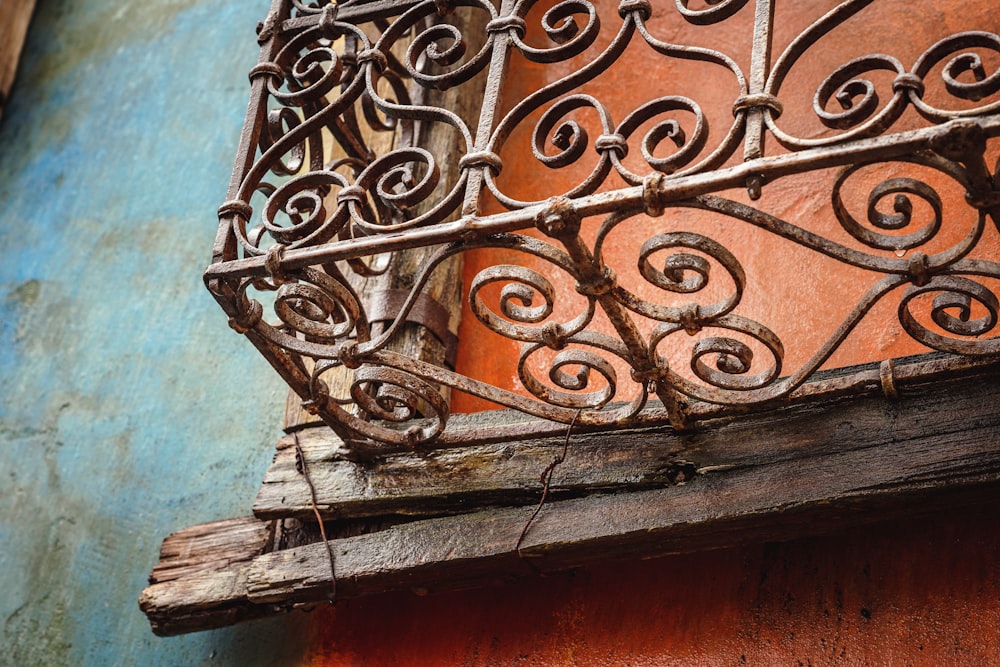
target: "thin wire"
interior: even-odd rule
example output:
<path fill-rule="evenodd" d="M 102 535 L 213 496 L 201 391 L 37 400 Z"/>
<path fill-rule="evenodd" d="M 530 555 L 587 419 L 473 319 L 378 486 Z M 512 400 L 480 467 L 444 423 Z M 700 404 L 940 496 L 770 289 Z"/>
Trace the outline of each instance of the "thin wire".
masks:
<path fill-rule="evenodd" d="M 541 498 L 536 508 L 525 524 L 516 543 L 515 551 L 519 557 L 522 557 L 520 549 L 532 523 L 540 512 L 546 501 L 549 493 L 552 476 L 554 470 L 559 464 L 563 463 L 567 455 L 571 435 L 574 427 L 583 410 L 581 409 L 576 412 L 567 429 L 563 446 L 561 453 L 545 468 L 541 475 L 540 481 L 543 483 L 543 490 Z"/>
<path fill-rule="evenodd" d="M 328 556 L 331 578 L 330 589 L 327 594 L 328 599 L 332 605 L 336 596 L 336 578 L 335 559 L 332 548 L 327 538 L 323 520 L 318 508 L 316 490 L 309 474 L 303 451 L 300 445 L 297 431 L 293 436 L 296 458 L 296 467 L 298 472 L 303 475 L 310 491 L 311 503 Z"/>

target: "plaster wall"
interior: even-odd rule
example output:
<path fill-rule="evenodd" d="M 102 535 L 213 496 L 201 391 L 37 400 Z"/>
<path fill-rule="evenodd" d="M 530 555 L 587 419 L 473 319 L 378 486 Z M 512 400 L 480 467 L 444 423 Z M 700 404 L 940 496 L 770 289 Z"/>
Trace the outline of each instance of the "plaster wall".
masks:
<path fill-rule="evenodd" d="M 420 597 L 407 593 L 353 601 L 314 612 L 304 664 L 327 667 L 421 667 L 431 665 L 471 667 L 545 666 L 560 667 L 894 667 L 898 666 L 959 667 L 1000 665 L 1000 529 L 995 506 L 851 530 L 828 537 L 640 561 L 610 563 L 550 577 L 529 577 L 513 585 Z"/>
<path fill-rule="evenodd" d="M 225 193 L 248 90 L 246 73 L 256 59 L 255 27 L 267 4 L 240 0 L 162 0 L 141 3 L 100 0 L 38 0 L 18 79 L 0 126 L 0 596 L 0 665 L 109 665 L 289 664 L 301 647 L 288 634 L 301 621 L 285 619 L 165 640 L 153 636 L 136 603 L 165 535 L 184 526 L 247 513 L 279 432 L 284 393 L 281 383 L 254 350 L 226 327 L 225 318 L 200 282 L 200 267 L 207 265 L 216 223 L 214 212 Z"/>

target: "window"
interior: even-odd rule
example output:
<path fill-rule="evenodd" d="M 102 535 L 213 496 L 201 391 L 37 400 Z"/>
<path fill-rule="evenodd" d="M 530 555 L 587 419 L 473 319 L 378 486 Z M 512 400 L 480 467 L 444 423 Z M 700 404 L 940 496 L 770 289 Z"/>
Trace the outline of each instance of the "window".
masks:
<path fill-rule="evenodd" d="M 872 0 L 801 3 L 784 11 L 769 0 L 587 2 L 349 2 L 313 5 L 277 0 L 260 28 L 261 60 L 251 72 L 250 108 L 206 283 L 229 317 L 327 426 L 286 437 L 254 508 L 270 528 L 241 520 L 230 528 L 251 541 L 219 539 L 227 567 L 188 581 L 171 574 L 146 592 L 143 606 L 165 632 L 318 601 L 329 595 L 358 595 L 399 584 L 444 586 L 522 573 L 526 554 L 536 568 L 557 568 L 611 555 L 667 552 L 803 531 L 824 507 L 879 506 L 890 512 L 943 486 L 973 492 L 987 482 L 993 451 L 968 444 L 968 434 L 996 432 L 983 398 L 992 396 L 998 305 L 1000 37 L 981 28 L 997 23 L 989 4 L 915 32 L 910 9 Z M 539 471 L 552 469 L 562 465 L 544 527 L 525 542 Z M 478 328 L 479 351 L 454 350 L 462 303 L 464 332 Z M 286 548 L 285 519 L 304 520 L 305 547 Z M 504 408 L 487 416 L 451 414 L 461 404 Z M 331 538 L 317 516 L 348 533 Z M 829 525 L 858 518 L 823 514 Z"/>

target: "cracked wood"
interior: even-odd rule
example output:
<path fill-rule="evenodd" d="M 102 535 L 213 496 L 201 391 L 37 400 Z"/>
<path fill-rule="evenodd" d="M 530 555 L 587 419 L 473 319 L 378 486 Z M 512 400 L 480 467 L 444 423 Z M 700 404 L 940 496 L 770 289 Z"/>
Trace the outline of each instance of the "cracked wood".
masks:
<path fill-rule="evenodd" d="M 564 570 L 600 560 L 654 556 L 826 533 L 851 525 L 974 503 L 995 502 L 1000 482 L 1000 416 L 995 408 L 1000 377 L 982 375 L 951 383 L 908 388 L 897 403 L 878 398 L 837 399 L 774 413 L 769 419 L 729 419 L 707 433 L 679 436 L 665 428 L 647 431 L 646 438 L 684 439 L 700 473 L 684 484 L 642 491 L 548 502 L 528 532 L 519 559 L 513 548 L 533 506 L 498 508 L 395 525 L 379 531 L 330 540 L 336 556 L 337 597 L 346 598 L 408 588 L 421 592 L 485 585 L 539 572 Z M 151 585 L 139 601 L 158 634 L 170 634 L 229 624 L 249 615 L 271 614 L 325 600 L 331 579 L 324 545 L 315 543 L 253 556 L 221 571 L 215 567 Z M 610 445 L 620 434 L 604 435 Z M 782 455 L 766 454 L 775 446 Z"/>
<path fill-rule="evenodd" d="M 337 436 L 326 428 L 306 429 L 297 434 L 317 493 L 318 510 L 327 519 L 401 514 L 417 516 L 471 511 L 497 505 L 528 504 L 538 498 L 541 472 L 561 452 L 566 427 L 527 419 L 509 411 L 456 416 L 457 430 L 467 442 L 466 446 L 394 454 L 367 461 L 353 461 Z M 566 460 L 556 469 L 550 490 L 554 499 L 574 497 L 605 491 L 633 491 L 663 487 L 690 479 L 697 471 L 766 464 L 853 447 L 871 447 L 871 435 L 890 432 L 905 438 L 949 432 L 955 425 L 945 418 L 928 423 L 917 409 L 911 421 L 899 421 L 890 402 L 871 399 L 886 406 L 882 412 L 872 411 L 862 420 L 849 420 L 832 408 L 838 403 L 821 395 L 813 403 L 769 413 L 708 421 L 682 434 L 659 426 L 609 432 L 573 433 Z M 253 507 L 258 518 L 312 517 L 311 492 L 297 468 L 291 436 L 279 441 L 274 463 L 268 470 Z M 935 390 L 904 384 L 908 406 L 921 405 L 932 412 L 937 400 Z M 952 359 L 921 361 L 897 366 L 899 376 L 928 373 L 928 364 L 939 364 L 947 372 Z M 496 440 L 495 434 L 511 426 L 521 430 L 521 437 Z M 971 377 L 996 371 L 959 365 L 959 372 Z M 840 390 L 838 382 L 855 376 L 843 376 L 826 381 L 836 395 Z M 858 394 L 857 382 L 848 382 Z M 881 393 L 877 381 L 870 386 Z"/>

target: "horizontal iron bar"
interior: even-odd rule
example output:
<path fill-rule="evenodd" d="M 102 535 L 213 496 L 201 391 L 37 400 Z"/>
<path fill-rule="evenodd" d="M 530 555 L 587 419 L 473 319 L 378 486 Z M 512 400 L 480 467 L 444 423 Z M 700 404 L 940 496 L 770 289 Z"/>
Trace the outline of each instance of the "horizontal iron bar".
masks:
<path fill-rule="evenodd" d="M 889 160 L 933 148 L 957 135 L 979 132 L 986 137 L 1000 136 L 1000 115 L 981 118 L 960 118 L 937 126 L 855 141 L 836 146 L 812 149 L 754 160 L 724 169 L 663 180 L 659 190 L 660 203 L 667 204 L 722 190 L 743 187 L 748 177 L 759 176 L 772 180 L 789 175 L 877 159 Z M 281 269 L 293 270 L 337 260 L 351 259 L 381 253 L 484 237 L 491 234 L 510 232 L 533 227 L 536 216 L 548 206 L 545 202 L 522 209 L 483 217 L 473 216 L 424 228 L 331 243 L 309 248 L 287 250 L 281 263 Z M 641 208 L 643 204 L 643 187 L 635 186 L 571 200 L 569 204 L 582 217 L 601 215 L 626 208 Z M 240 277 L 261 277 L 267 275 L 264 255 L 213 264 L 205 271 L 205 280 Z"/>
<path fill-rule="evenodd" d="M 765 411 L 778 404 L 785 406 L 805 404 L 848 396 L 860 397 L 879 394 L 883 391 L 879 363 L 871 363 L 830 371 L 822 371 L 790 394 L 773 403 L 739 406 L 694 402 L 689 407 L 689 415 L 700 422 Z M 431 449 L 459 447 L 474 444 L 494 443 L 516 438 L 552 436 L 566 433 L 566 425 L 525 415 L 521 419 L 512 417 L 521 413 L 503 410 L 512 416 L 511 423 L 493 422 L 487 427 L 477 427 L 480 413 L 451 415 L 448 429 L 430 445 Z M 894 380 L 902 386 L 941 382 L 992 371 L 1000 361 L 992 357 L 970 357 L 931 352 L 894 360 Z M 668 421 L 667 411 L 661 404 L 653 403 L 628 420 L 628 428 L 643 428 L 660 426 Z M 618 431 L 623 427 L 619 424 L 596 426 L 577 426 L 573 431 L 580 433 Z"/>

